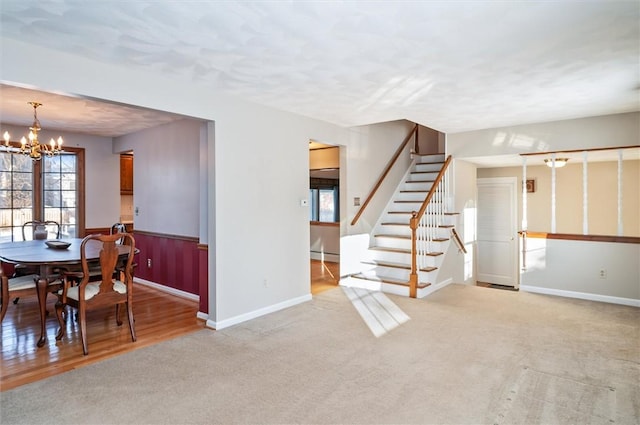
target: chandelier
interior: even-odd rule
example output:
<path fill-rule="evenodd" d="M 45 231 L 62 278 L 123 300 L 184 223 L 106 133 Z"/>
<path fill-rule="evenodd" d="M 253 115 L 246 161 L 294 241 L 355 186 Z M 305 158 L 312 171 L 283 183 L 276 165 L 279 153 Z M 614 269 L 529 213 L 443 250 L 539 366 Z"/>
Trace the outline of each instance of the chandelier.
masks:
<path fill-rule="evenodd" d="M 27 103 L 33 107 L 34 113 L 34 121 L 29 129 L 29 133 L 27 137 L 21 137 L 19 152 L 26 155 L 35 161 L 40 160 L 43 155 L 53 156 L 62 152 L 62 147 L 63 141 L 62 137 L 58 137 L 57 142 L 52 138 L 48 144 L 41 144 L 38 139 L 38 133 L 41 129 L 40 123 L 37 117 L 37 108 L 42 105 L 41 103 L 32 101 Z M 7 152 L 10 148 L 10 135 L 6 130 L 3 135 L 4 143 L 4 147 Z"/>

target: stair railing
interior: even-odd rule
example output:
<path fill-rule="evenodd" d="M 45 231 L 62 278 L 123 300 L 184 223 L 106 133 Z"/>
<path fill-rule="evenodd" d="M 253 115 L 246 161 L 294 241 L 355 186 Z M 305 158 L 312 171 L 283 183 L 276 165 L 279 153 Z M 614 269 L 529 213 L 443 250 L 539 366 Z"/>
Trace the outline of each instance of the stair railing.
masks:
<path fill-rule="evenodd" d="M 427 257 L 431 251 L 433 240 L 437 238 L 438 227 L 442 224 L 446 210 L 447 193 L 449 176 L 448 169 L 452 159 L 451 154 L 446 160 L 424 201 L 423 202 L 419 211 L 413 211 L 410 221 L 411 235 L 411 270 L 409 279 L 410 293 L 410 297 L 417 298 L 418 274 L 418 270 L 426 266 Z"/>
<path fill-rule="evenodd" d="M 414 136 L 414 143 L 411 149 L 411 154 L 418 153 L 418 125 L 416 124 L 396 151 L 394 155 L 388 163 L 385 169 L 369 194 L 361 206 L 351 223 L 352 226 L 356 224 L 362 214 L 370 202 L 388 174 L 413 136 Z"/>

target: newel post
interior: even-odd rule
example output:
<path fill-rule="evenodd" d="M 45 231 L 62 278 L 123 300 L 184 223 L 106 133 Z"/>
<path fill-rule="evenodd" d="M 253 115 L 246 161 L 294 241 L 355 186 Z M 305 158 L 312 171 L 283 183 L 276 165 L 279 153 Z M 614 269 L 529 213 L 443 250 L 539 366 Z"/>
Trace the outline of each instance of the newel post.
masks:
<path fill-rule="evenodd" d="M 409 278 L 410 297 L 415 298 L 417 297 L 418 275 L 417 270 L 417 235 L 418 221 L 417 212 L 413 211 L 410 219 L 411 237 L 411 270 Z"/>

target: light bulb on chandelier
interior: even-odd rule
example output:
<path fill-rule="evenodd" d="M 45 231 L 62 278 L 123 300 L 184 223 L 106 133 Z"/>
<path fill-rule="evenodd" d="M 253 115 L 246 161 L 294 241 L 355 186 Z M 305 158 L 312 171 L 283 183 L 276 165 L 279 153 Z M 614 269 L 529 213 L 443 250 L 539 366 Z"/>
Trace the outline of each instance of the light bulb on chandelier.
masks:
<path fill-rule="evenodd" d="M 37 117 L 37 108 L 42 105 L 41 103 L 32 101 L 27 103 L 33 107 L 34 111 L 34 120 L 29 130 L 28 139 L 23 136 L 20 141 L 19 153 L 27 155 L 35 161 L 40 160 L 43 155 L 53 156 L 62 152 L 62 147 L 63 141 L 62 136 L 58 137 L 57 141 L 52 138 L 48 144 L 40 144 L 38 137 L 38 133 L 41 129 L 40 123 Z M 4 143 L 4 147 L 7 151 L 12 148 L 10 141 L 11 137 L 8 131 L 5 131 L 3 135 Z"/>

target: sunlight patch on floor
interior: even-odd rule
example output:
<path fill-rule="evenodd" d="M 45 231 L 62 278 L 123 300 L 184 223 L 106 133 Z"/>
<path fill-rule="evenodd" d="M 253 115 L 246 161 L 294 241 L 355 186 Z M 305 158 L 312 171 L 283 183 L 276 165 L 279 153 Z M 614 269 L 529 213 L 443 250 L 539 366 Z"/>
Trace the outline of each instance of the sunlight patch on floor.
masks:
<path fill-rule="evenodd" d="M 395 328 L 408 321 L 411 318 L 405 313 L 383 293 L 378 291 L 370 291 L 365 289 L 354 287 L 342 287 L 343 291 L 347 296 L 351 302 L 371 331 L 377 337 L 382 336 Z"/>

